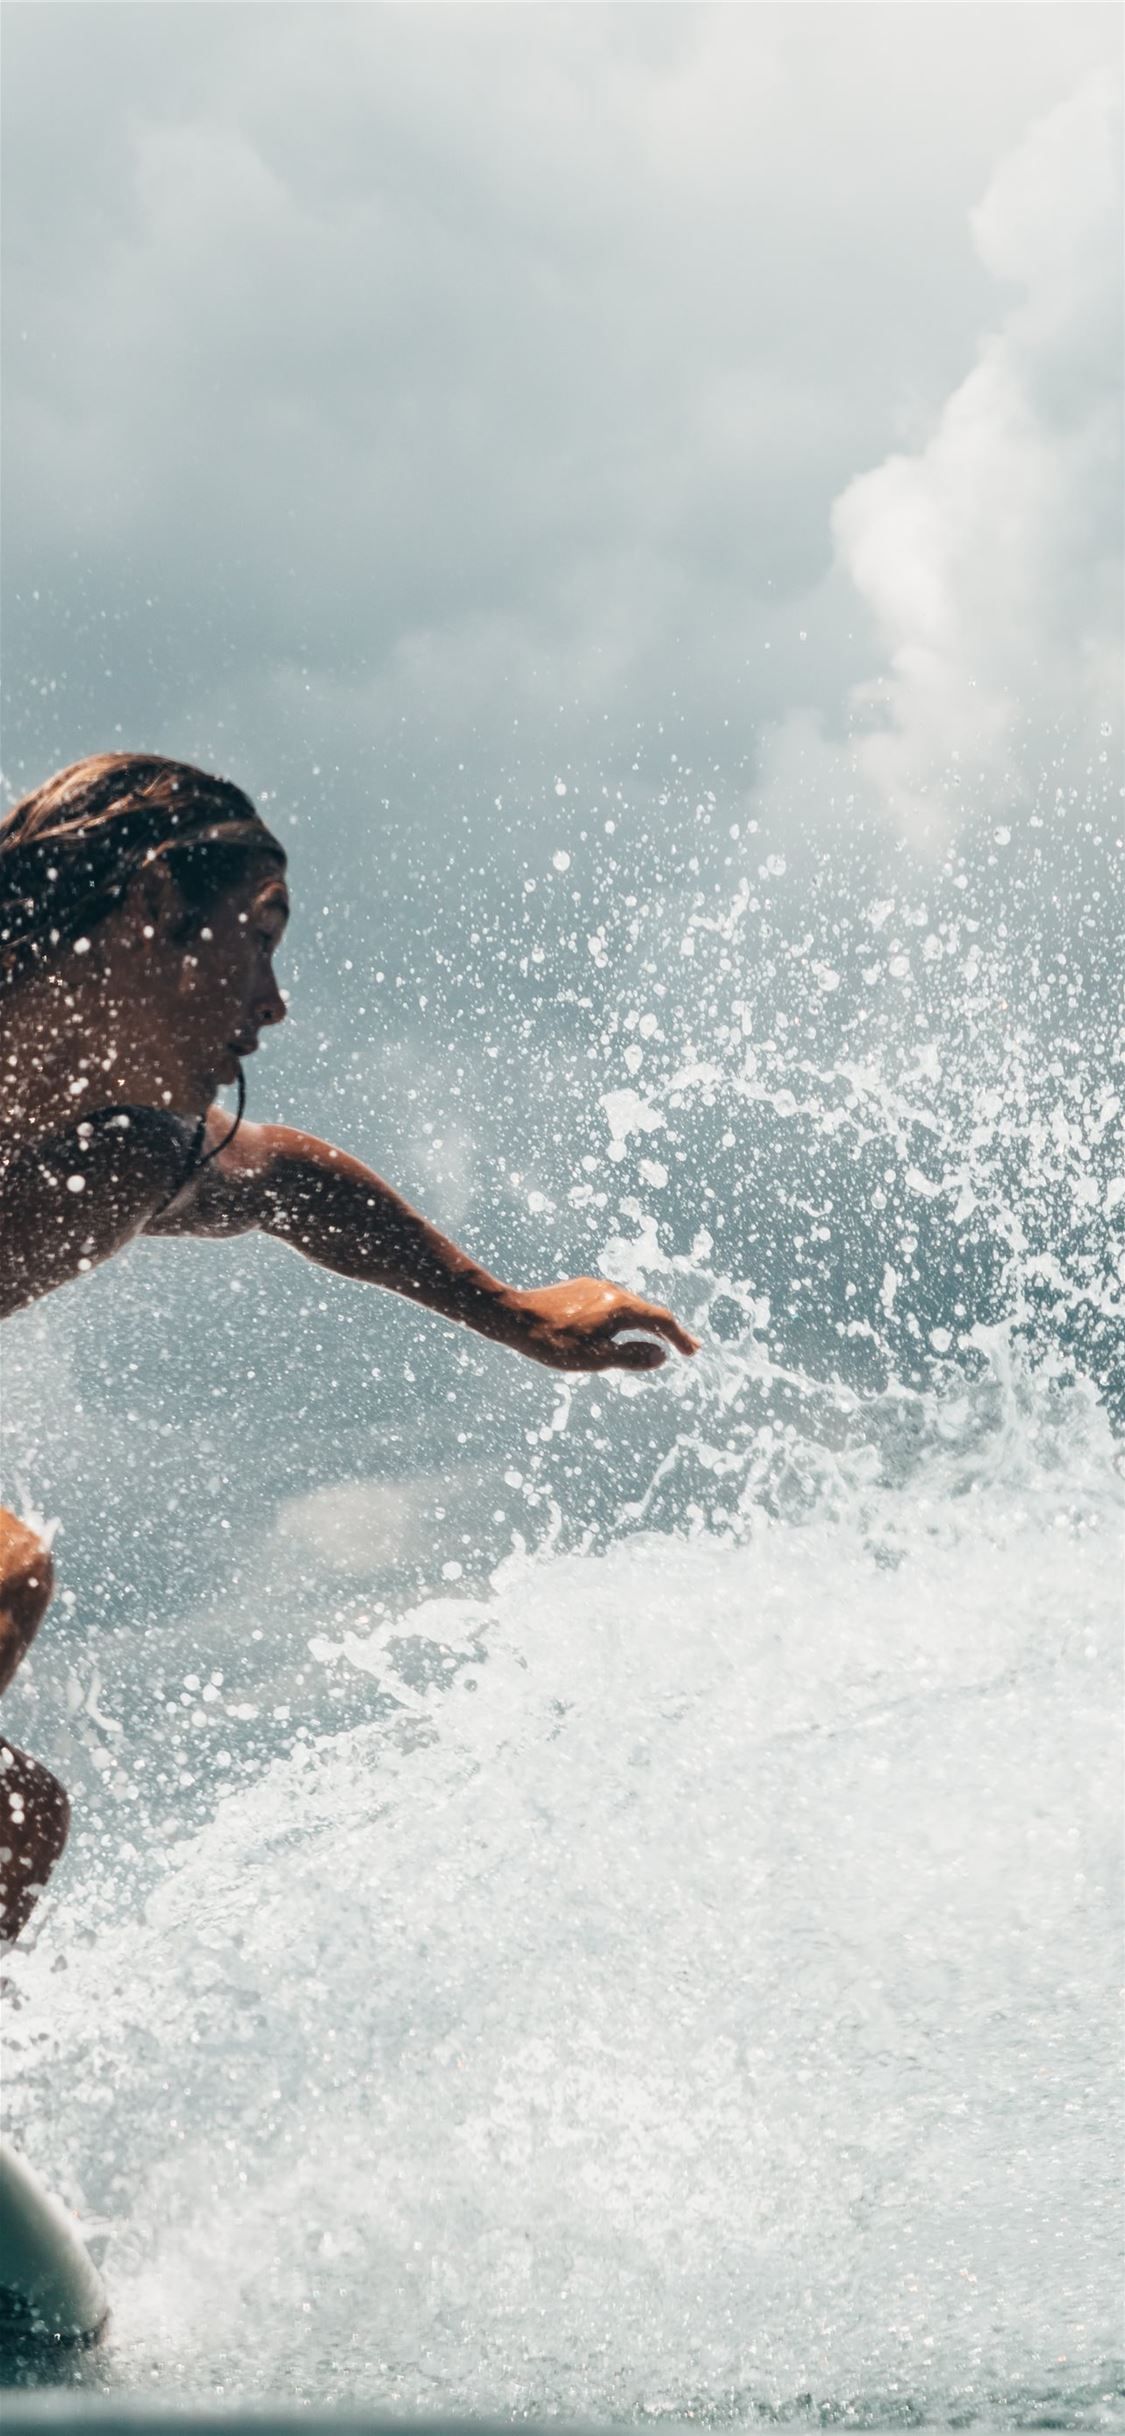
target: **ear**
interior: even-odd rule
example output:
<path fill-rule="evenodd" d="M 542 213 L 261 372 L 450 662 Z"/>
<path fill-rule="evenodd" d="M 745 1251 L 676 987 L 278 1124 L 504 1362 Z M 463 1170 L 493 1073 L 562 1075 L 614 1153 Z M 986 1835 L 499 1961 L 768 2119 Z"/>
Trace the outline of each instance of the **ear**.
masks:
<path fill-rule="evenodd" d="M 147 946 L 176 943 L 184 937 L 188 918 L 185 903 L 167 862 L 158 856 L 135 874 L 126 892 L 123 907 L 131 933 Z"/>

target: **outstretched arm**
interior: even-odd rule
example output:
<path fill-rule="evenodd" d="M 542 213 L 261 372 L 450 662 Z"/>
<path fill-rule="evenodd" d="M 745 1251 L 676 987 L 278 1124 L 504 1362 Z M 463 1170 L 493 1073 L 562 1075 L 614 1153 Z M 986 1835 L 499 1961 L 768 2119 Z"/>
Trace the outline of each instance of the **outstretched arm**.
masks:
<path fill-rule="evenodd" d="M 666 1358 L 664 1342 L 689 1355 L 698 1343 L 667 1311 L 602 1280 L 580 1279 L 527 1291 L 503 1284 L 453 1244 L 362 1162 L 306 1133 L 283 1126 L 243 1124 L 228 1147 L 220 1151 L 148 1227 L 152 1233 L 220 1236 L 257 1229 L 289 1244 L 308 1258 L 348 1278 L 384 1286 L 556 1369 L 657 1368 Z M 211 1121 L 219 1141 L 227 1121 L 218 1110 Z"/>

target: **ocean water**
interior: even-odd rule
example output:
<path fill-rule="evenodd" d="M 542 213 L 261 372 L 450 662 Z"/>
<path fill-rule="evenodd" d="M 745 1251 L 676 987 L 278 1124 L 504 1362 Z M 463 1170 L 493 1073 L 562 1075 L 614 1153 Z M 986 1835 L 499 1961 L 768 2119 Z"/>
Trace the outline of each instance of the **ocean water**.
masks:
<path fill-rule="evenodd" d="M 11 2132 L 84 2214 L 114 2296 L 108 2348 L 67 2372 L 86 2390 L 130 2397 L 616 2420 L 1122 2426 L 1121 1211 L 1125 1204 L 1116 994 L 1089 990 L 1066 1031 L 1059 1010 L 1082 962 L 1002 937 L 952 895 L 952 913 L 870 902 L 853 950 L 813 939 L 775 975 L 769 1014 L 749 888 L 688 919 L 675 1001 L 652 997 L 618 954 L 612 1054 L 567 1086 L 588 1130 L 551 1154 L 526 1095 L 519 1225 L 590 1228 L 591 1262 L 672 1302 L 706 1334 L 701 1358 L 652 1382 L 519 1380 L 492 1350 L 428 1354 L 412 1312 L 397 1344 L 430 1417 L 379 1469 L 362 1433 L 316 1468 L 307 1406 L 282 1493 L 234 1526 L 234 1579 L 189 1603 L 147 1589 L 148 1540 L 87 1565 L 97 1665 L 77 1599 L 12 1717 L 86 1789 L 76 1844 L 30 1943 L 6 1963 L 5 2090 Z M 33 1498 L 85 1492 L 64 1424 L 140 1466 L 119 1495 L 168 1516 L 223 1429 L 131 1346 L 138 1284 L 125 1265 L 89 1290 L 114 1350 L 102 1399 L 66 1301 L 13 1335 L 11 1414 Z M 326 1359 L 341 1410 L 356 1399 L 342 1337 Z M 333 1287 L 322 1326 L 354 1330 L 354 1298 Z"/>

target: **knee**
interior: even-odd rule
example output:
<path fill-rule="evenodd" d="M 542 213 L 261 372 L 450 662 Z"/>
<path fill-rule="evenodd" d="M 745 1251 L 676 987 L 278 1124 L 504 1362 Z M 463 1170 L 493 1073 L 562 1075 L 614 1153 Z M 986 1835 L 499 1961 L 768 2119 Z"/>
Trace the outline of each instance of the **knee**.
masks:
<path fill-rule="evenodd" d="M 54 1566 L 49 1546 L 34 1529 L 12 1519 L 0 1542 L 0 1604 L 10 1628 L 24 1648 L 31 1640 L 49 1603 L 54 1587 Z"/>
<path fill-rule="evenodd" d="M 28 1649 L 45 1612 L 52 1593 L 54 1576 L 50 1551 L 38 1533 L 6 1514 L 0 1516 L 0 1692 L 4 1691 Z"/>

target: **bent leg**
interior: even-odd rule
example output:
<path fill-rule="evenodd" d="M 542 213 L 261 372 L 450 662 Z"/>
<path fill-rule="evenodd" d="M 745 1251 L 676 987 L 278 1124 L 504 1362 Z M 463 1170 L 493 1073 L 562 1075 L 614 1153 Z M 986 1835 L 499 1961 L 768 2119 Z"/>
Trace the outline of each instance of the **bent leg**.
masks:
<path fill-rule="evenodd" d="M 65 1790 L 46 1767 L 0 1737 L 0 1943 L 12 1942 L 26 1924 L 35 1903 L 65 1845 L 70 1809 Z M 0 1508 L 0 1692 L 6 1687 L 29 1646 L 48 1604 L 53 1584 L 53 1568 L 49 1550 L 36 1532 Z"/>
<path fill-rule="evenodd" d="M 0 1694 L 6 1689 L 36 1631 L 49 1602 L 54 1582 L 53 1561 L 48 1547 L 36 1531 L 0 1507 Z"/>
<path fill-rule="evenodd" d="M 69 1800 L 63 1787 L 45 1766 L 0 1736 L 0 1945 L 13 1943 L 24 1928 L 66 1843 L 70 1817 Z"/>

